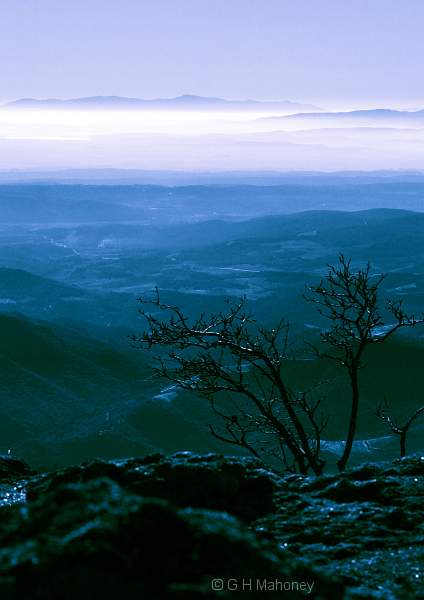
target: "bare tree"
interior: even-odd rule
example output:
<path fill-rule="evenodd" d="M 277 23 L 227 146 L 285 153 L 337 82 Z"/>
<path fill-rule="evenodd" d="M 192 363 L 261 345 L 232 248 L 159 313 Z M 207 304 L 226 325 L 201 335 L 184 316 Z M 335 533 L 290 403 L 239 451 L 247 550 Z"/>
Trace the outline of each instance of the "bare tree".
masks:
<path fill-rule="evenodd" d="M 412 327 L 424 321 L 407 315 L 400 301 L 386 300 L 385 311 L 391 322 L 385 322 L 379 303 L 378 294 L 386 275 L 373 275 L 369 262 L 364 268 L 353 270 L 350 260 L 340 254 L 337 266 L 329 266 L 328 276 L 316 286 L 310 286 L 306 299 L 316 304 L 319 312 L 329 323 L 329 327 L 321 333 L 321 346 L 315 349 L 317 355 L 335 362 L 347 371 L 351 388 L 351 398 L 350 415 L 344 450 L 337 463 L 340 471 L 345 469 L 350 456 L 357 428 L 358 411 L 360 402 L 359 373 L 363 365 L 363 355 L 368 346 L 383 343 L 397 331 L 405 327 Z"/>
<path fill-rule="evenodd" d="M 273 329 L 261 328 L 246 310 L 244 300 L 215 315 L 201 314 L 198 318 L 190 319 L 177 307 L 163 303 L 157 290 L 155 297 L 149 300 L 139 298 L 142 305 L 140 312 L 147 322 L 148 329 L 141 335 L 131 336 L 134 346 L 148 348 L 156 347 L 162 351 L 156 373 L 186 390 L 193 391 L 208 399 L 222 427 L 210 424 L 209 429 L 213 436 L 224 442 L 241 447 L 258 457 L 271 462 L 280 461 L 281 470 L 297 472 L 321 474 L 325 463 L 320 456 L 321 434 L 326 422 L 318 417 L 319 401 L 314 400 L 310 392 L 294 392 L 287 383 L 284 369 L 287 357 L 288 326 L 283 320 Z"/>
<path fill-rule="evenodd" d="M 377 416 L 383 421 L 388 424 L 394 434 L 399 435 L 400 449 L 400 457 L 402 458 L 406 456 L 406 444 L 408 431 L 413 423 L 420 415 L 424 414 L 424 405 L 417 409 L 411 414 L 403 425 L 398 425 L 391 416 L 389 407 L 386 402 L 384 405 L 380 405 L 377 410 Z"/>

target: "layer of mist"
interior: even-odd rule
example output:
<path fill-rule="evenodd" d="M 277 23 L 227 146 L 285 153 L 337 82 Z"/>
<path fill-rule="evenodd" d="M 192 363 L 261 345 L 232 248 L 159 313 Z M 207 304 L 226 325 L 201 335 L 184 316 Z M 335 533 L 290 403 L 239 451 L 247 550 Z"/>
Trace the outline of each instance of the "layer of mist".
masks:
<path fill-rule="evenodd" d="M 424 111 L 411 112 L 380 109 L 339 112 L 300 112 L 296 104 L 237 103 L 229 110 L 215 102 L 199 105 L 191 101 L 184 104 L 186 110 L 178 110 L 172 103 L 163 105 L 161 109 L 129 107 L 107 103 L 88 103 L 89 98 L 69 102 L 51 101 L 41 104 L 29 99 L 8 107 L 0 107 L 0 158 L 2 169 L 38 170 L 115 168 L 122 169 L 195 171 L 262 170 L 280 171 L 297 170 L 315 171 L 411 169 L 423 170 L 424 126 Z"/>

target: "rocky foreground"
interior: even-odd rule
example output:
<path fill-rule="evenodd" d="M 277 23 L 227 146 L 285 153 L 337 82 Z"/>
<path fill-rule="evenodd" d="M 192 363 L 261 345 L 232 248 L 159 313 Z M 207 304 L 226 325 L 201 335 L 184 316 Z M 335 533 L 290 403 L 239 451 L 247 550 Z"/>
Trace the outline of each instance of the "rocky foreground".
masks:
<path fill-rule="evenodd" d="M 174 599 L 224 599 L 240 596 L 248 598 L 385 599 L 424 598 L 424 457 L 418 456 L 380 465 L 363 465 L 344 474 L 317 478 L 294 476 L 279 478 L 251 459 L 181 453 L 168 457 L 158 455 L 137 459 L 92 462 L 46 474 L 34 474 L 24 463 L 7 457 L 0 459 L 0 599 L 5 600 L 56 600 L 117 598 Z"/>

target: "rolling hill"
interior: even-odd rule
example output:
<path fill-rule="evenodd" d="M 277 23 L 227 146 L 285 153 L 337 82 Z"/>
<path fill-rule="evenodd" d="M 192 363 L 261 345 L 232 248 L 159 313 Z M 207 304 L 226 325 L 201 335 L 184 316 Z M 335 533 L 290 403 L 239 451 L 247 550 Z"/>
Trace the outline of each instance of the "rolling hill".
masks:
<path fill-rule="evenodd" d="M 101 342 L 83 336 L 76 330 L 29 319 L 17 314 L 0 315 L 0 453 L 22 456 L 37 468 L 50 468 L 96 457 L 111 457 L 146 454 L 161 451 L 176 451 L 182 448 L 205 451 L 222 450 L 222 445 L 205 435 L 204 410 L 185 413 L 165 400 L 155 399 L 161 387 L 152 380 L 152 370 L 144 355 L 130 350 L 117 350 Z"/>
<path fill-rule="evenodd" d="M 90 445 L 90 453 L 95 454 L 104 449 L 103 438 L 109 431 L 113 440 L 119 421 L 128 404 L 136 402 L 140 397 L 148 397 L 149 384 L 144 381 L 147 375 L 142 363 L 137 362 L 128 355 L 114 350 L 104 344 L 84 337 L 76 331 L 62 327 L 55 327 L 40 321 L 32 321 L 17 314 L 4 315 L 0 316 L 0 408 L 1 414 L 0 437 L 1 451 L 5 454 L 10 447 L 11 452 L 23 455 L 37 464 L 57 464 L 79 460 Z M 140 436 L 132 450 L 140 452 L 150 448 L 149 443 Z M 123 451 L 131 452 L 131 443 L 121 434 L 117 434 Z"/>

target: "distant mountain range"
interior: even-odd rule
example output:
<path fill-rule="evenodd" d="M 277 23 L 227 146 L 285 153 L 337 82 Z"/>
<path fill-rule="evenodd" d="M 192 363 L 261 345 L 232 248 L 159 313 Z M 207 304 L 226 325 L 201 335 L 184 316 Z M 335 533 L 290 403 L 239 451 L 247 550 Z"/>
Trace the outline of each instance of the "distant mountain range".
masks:
<path fill-rule="evenodd" d="M 313 105 L 298 103 L 285 100 L 272 102 L 252 100 L 228 100 L 220 98 L 206 97 L 191 95 L 183 95 L 174 98 L 158 99 L 144 99 L 115 96 L 99 96 L 70 99 L 40 99 L 26 98 L 17 100 L 4 105 L 3 108 L 22 109 L 73 109 L 134 110 L 167 110 L 190 111 L 253 111 L 264 112 L 279 111 L 283 112 L 320 111 L 321 109 Z"/>
<path fill-rule="evenodd" d="M 327 122 L 344 124 L 351 122 L 359 126 L 364 125 L 386 124 L 399 125 L 404 125 L 416 121 L 424 121 L 424 110 L 412 111 L 405 111 L 389 109 L 370 109 L 368 110 L 357 110 L 341 112 L 312 112 L 310 111 L 283 116 L 263 117 L 268 121 L 273 121 L 281 123 L 291 121 L 306 121 L 308 125 L 319 121 L 321 126 Z"/>

